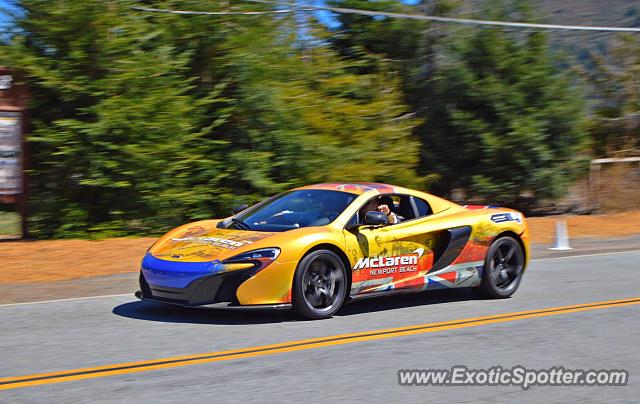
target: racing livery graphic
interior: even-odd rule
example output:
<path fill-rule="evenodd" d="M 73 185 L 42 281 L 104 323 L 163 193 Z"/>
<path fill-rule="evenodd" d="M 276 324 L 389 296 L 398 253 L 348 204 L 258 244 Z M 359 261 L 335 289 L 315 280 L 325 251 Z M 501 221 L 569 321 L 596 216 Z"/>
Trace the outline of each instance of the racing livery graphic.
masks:
<path fill-rule="evenodd" d="M 138 297 L 145 300 L 187 306 L 274 308 L 293 308 L 300 316 L 316 319 L 330 317 L 348 300 L 404 292 L 416 292 L 435 289 L 468 287 L 494 299 L 511 296 L 520 284 L 529 256 L 528 231 L 523 215 L 511 209 L 482 206 L 462 206 L 427 193 L 385 184 L 363 183 L 331 183 L 300 187 L 270 198 L 224 219 L 204 220 L 179 227 L 165 234 L 151 246 L 142 261 Z"/>

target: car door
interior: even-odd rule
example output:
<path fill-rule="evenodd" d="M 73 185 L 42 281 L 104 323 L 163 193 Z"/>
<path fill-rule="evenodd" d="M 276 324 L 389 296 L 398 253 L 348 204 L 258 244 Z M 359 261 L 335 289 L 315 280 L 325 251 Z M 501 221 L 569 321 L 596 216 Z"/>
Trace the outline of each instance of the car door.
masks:
<path fill-rule="evenodd" d="M 434 258 L 442 249 L 443 238 L 439 230 L 426 232 L 421 225 L 428 217 L 415 217 L 421 214 L 426 215 L 429 210 L 421 208 L 426 202 L 422 200 L 417 201 L 410 195 L 390 195 L 397 201 L 392 210 L 402 214 L 404 220 L 399 223 L 381 226 L 372 226 L 358 225 L 356 218 L 345 230 L 345 242 L 353 263 L 351 296 L 356 295 L 389 291 L 410 288 L 422 288 L 425 283 L 425 275 L 433 266 Z"/>

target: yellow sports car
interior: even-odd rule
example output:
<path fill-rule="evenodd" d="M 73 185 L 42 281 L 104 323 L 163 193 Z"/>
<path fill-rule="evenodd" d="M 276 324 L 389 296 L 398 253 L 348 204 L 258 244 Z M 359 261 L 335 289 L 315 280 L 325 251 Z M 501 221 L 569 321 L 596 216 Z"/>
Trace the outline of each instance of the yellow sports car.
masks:
<path fill-rule="evenodd" d="M 316 319 L 331 317 L 347 300 L 394 293 L 447 288 L 470 287 L 489 297 L 504 298 L 512 295 L 519 286 L 529 255 L 527 226 L 521 213 L 510 209 L 484 206 L 463 206 L 423 192 L 385 184 L 371 183 L 326 183 L 297 188 L 269 198 L 253 206 L 236 208 L 234 215 L 224 219 L 203 220 L 181 226 L 165 234 L 150 247 L 142 262 L 138 297 L 144 300 L 188 306 L 292 308 L 302 317 Z"/>

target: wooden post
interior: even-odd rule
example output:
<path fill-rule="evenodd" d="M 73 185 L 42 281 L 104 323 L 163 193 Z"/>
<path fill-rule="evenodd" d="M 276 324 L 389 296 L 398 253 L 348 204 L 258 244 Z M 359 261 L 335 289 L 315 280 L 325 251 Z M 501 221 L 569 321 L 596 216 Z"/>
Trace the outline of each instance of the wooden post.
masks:
<path fill-rule="evenodd" d="M 636 190 L 635 194 L 636 196 L 634 202 L 634 207 L 637 207 L 640 202 L 640 159 L 638 159 L 638 163 L 636 179 L 637 179 Z"/>
<path fill-rule="evenodd" d="M 588 183 L 590 203 L 589 204 L 591 212 L 599 209 L 599 202 L 600 180 L 600 172 L 601 164 L 591 161 L 589 177 Z"/>
<path fill-rule="evenodd" d="M 27 143 L 25 134 L 29 132 L 28 119 L 28 112 L 25 110 L 22 111 L 22 128 L 23 132 L 21 144 L 22 146 L 21 160 L 22 180 L 22 192 L 20 196 L 18 207 L 21 218 L 21 228 L 22 238 L 25 239 L 30 237 L 28 223 L 28 207 L 27 203 L 28 199 L 28 178 L 27 171 L 29 167 L 29 161 L 30 157 L 28 144 Z"/>

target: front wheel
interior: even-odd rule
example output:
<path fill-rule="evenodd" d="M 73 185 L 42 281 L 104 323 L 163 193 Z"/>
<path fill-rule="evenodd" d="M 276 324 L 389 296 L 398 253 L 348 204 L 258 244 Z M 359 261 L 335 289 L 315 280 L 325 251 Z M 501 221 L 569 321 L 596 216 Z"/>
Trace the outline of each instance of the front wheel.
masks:
<path fill-rule="evenodd" d="M 525 258 L 523 249 L 520 243 L 514 238 L 510 236 L 506 236 L 496 239 L 489 248 L 485 262 L 481 285 L 477 288 L 479 293 L 487 297 L 494 298 L 506 298 L 511 296 L 517 289 L 521 281 Z"/>
<path fill-rule="evenodd" d="M 329 318 L 339 310 L 345 299 L 347 291 L 347 279 L 345 266 L 339 256 L 328 250 L 316 250 L 304 257 L 299 263 L 294 276 L 293 291 L 293 309 L 300 316 L 309 319 L 322 319 Z"/>

